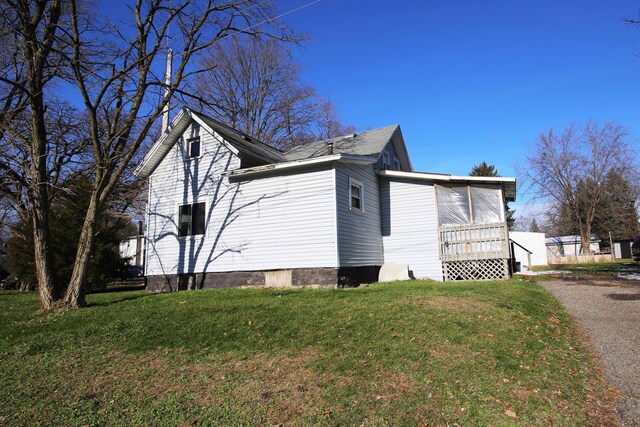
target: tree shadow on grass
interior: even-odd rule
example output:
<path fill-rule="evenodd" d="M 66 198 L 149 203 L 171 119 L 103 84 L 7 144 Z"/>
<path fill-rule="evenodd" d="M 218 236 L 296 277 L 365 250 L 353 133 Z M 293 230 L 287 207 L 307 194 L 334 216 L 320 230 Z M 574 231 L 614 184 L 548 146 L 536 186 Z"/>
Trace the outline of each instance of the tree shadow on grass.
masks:
<path fill-rule="evenodd" d="M 115 286 L 107 287 L 103 289 L 97 289 L 89 291 L 88 290 L 88 294 L 99 294 L 110 293 L 123 292 L 138 291 L 145 290 L 145 283 L 140 283 L 138 284 L 131 284 Z"/>
<path fill-rule="evenodd" d="M 158 295 L 157 293 L 152 293 L 148 292 L 142 293 L 138 291 L 137 293 L 133 295 L 129 294 L 129 295 L 124 294 L 119 296 L 115 298 L 111 298 L 105 301 L 99 301 L 89 302 L 86 307 L 92 307 L 107 306 L 116 304 L 121 303 L 127 301 L 131 301 Z"/>

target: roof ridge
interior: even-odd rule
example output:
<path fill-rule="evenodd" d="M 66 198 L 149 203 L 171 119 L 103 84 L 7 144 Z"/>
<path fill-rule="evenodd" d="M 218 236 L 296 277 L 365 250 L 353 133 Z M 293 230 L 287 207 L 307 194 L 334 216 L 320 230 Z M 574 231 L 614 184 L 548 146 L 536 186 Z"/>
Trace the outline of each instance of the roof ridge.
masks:
<path fill-rule="evenodd" d="M 293 153 L 292 152 L 307 146 L 314 144 L 318 144 L 325 143 L 331 141 L 341 141 L 349 138 L 353 136 L 360 136 L 364 134 L 372 132 L 379 131 L 390 128 L 398 128 L 400 127 L 399 123 L 390 125 L 358 132 L 358 131 L 351 133 L 334 137 L 311 141 L 300 144 L 294 145 L 288 149 L 281 151 L 285 154 Z"/>

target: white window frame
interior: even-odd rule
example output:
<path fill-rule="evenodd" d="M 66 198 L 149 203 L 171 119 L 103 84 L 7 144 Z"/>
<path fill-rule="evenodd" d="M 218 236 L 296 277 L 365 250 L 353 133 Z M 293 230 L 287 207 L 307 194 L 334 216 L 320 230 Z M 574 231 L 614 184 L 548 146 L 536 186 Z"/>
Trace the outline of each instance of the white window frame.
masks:
<path fill-rule="evenodd" d="M 349 210 L 353 212 L 360 212 L 365 213 L 365 203 L 364 190 L 364 186 L 362 182 L 350 177 L 349 180 L 349 190 L 348 194 L 349 194 L 348 202 Z M 352 190 L 354 186 L 359 187 L 360 191 L 359 199 L 360 201 L 360 208 L 353 207 L 352 202 Z"/>
<path fill-rule="evenodd" d="M 202 141 L 200 136 L 199 135 L 186 139 L 186 147 L 187 155 L 188 159 L 197 159 L 201 157 L 202 155 Z M 193 156 L 192 153 L 192 144 L 196 142 L 197 141 L 199 147 L 199 151 L 197 156 Z"/>
<path fill-rule="evenodd" d="M 177 235 L 179 239 L 197 239 L 204 238 L 207 232 L 207 202 L 203 200 L 197 200 L 178 204 L 177 209 L 176 215 L 176 219 Z M 201 203 L 204 205 L 203 211 L 204 219 L 204 228 L 202 234 L 192 234 L 193 220 L 193 206 Z M 191 206 L 191 212 L 190 233 L 185 235 L 180 235 L 181 219 L 181 208 L 184 206 Z"/>
<path fill-rule="evenodd" d="M 186 157 L 187 161 L 195 159 L 199 159 L 203 154 L 203 143 L 201 135 L 201 128 L 199 124 L 194 122 L 183 135 L 184 147 L 186 153 Z M 192 156 L 191 151 L 192 151 L 191 144 L 197 140 L 198 141 L 199 149 L 198 156 Z"/>

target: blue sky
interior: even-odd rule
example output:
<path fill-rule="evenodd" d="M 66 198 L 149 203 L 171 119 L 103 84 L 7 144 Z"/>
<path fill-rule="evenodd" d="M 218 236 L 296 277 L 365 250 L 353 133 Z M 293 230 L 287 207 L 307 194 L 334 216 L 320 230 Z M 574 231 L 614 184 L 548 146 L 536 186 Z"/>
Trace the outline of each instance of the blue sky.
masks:
<path fill-rule="evenodd" d="M 636 139 L 640 134 L 640 28 L 626 25 L 620 17 L 639 17 L 640 3 L 628 1 L 499 1 L 487 2 L 455 1 L 352 1 L 322 0 L 284 18 L 295 30 L 306 33 L 314 40 L 295 55 L 306 66 L 303 78 L 336 104 L 344 121 L 362 130 L 399 123 L 416 170 L 466 175 L 473 165 L 485 161 L 496 166 L 503 176 L 515 176 L 514 166 L 539 133 L 552 127 L 561 128 L 572 122 L 583 122 L 592 118 L 598 121 L 615 121 L 628 127 Z M 284 13 L 310 2 L 306 0 L 283 0 L 279 6 Z"/>

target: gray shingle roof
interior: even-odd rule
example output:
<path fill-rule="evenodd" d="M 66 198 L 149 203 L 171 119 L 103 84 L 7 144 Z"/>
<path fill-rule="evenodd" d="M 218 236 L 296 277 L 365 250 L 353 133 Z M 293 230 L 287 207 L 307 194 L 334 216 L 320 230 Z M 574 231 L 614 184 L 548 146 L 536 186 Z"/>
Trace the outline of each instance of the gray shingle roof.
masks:
<path fill-rule="evenodd" d="M 284 152 L 284 155 L 287 161 L 305 159 L 327 155 L 327 142 L 334 142 L 334 154 L 348 154 L 377 157 L 391 139 L 394 133 L 399 128 L 398 124 L 363 132 L 357 134 L 328 139 L 326 140 L 316 141 L 302 145 L 296 146 Z"/>

